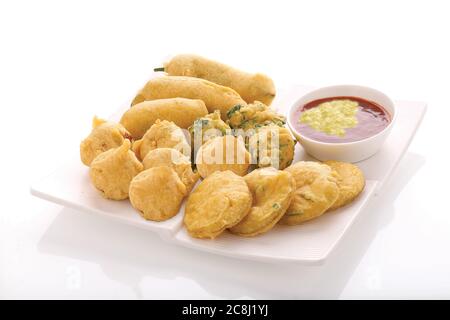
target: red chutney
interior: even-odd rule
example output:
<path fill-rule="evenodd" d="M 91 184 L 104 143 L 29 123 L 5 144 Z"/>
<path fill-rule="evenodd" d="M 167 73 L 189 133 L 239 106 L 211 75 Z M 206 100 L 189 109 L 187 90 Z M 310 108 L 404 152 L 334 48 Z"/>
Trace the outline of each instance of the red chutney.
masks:
<path fill-rule="evenodd" d="M 294 118 L 292 122 L 296 130 L 304 136 L 314 140 L 329 143 L 353 142 L 365 139 L 375 135 L 387 127 L 391 120 L 391 117 L 385 109 L 377 103 L 357 97 L 345 96 L 338 96 L 315 100 L 310 102 L 303 106 L 299 106 L 293 116 Z M 317 130 L 305 123 L 299 122 L 302 112 L 314 108 L 323 103 L 332 101 L 334 100 L 350 100 L 358 103 L 356 117 L 358 122 L 355 127 L 345 129 L 345 135 L 343 136 L 331 135 Z"/>

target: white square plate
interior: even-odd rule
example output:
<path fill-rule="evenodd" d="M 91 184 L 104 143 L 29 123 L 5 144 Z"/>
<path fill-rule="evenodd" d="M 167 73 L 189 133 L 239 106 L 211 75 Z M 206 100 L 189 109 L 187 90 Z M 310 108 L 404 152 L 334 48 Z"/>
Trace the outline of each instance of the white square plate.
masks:
<path fill-rule="evenodd" d="M 31 186 L 31 193 L 36 196 L 59 204 L 91 213 L 97 214 L 158 233 L 164 240 L 195 249 L 232 257 L 271 262 L 292 262 L 306 264 L 315 264 L 322 263 L 337 244 L 370 199 L 384 184 L 407 149 L 426 111 L 426 104 L 418 102 L 395 101 L 399 117 L 381 150 L 374 156 L 357 164 L 366 175 L 366 187 L 360 196 L 351 204 L 314 220 L 298 226 L 277 226 L 268 233 L 252 238 L 242 238 L 226 232 L 214 240 L 204 240 L 194 239 L 188 236 L 182 224 L 184 204 L 176 217 L 164 222 L 153 222 L 144 220 L 131 206 L 129 201 L 110 201 L 102 198 L 89 181 L 88 170 L 77 158 Z M 313 88 L 302 86 L 293 86 L 287 90 L 280 92 L 272 105 L 283 114 L 287 114 L 290 105 L 299 97 Z M 300 160 L 311 160 L 297 143 L 294 162 Z M 127 106 L 124 106 L 113 120 L 117 120 Z"/>

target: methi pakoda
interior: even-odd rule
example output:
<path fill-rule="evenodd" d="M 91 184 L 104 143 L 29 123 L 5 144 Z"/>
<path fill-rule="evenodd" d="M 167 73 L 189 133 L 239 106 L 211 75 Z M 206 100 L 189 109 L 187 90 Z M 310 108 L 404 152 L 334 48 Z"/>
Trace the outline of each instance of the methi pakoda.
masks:
<path fill-rule="evenodd" d="M 295 180 L 296 184 L 296 189 L 291 203 L 286 213 L 280 221 L 280 223 L 290 225 L 296 225 L 320 216 L 331 207 L 338 197 L 339 192 L 339 188 L 337 184 L 337 173 L 327 165 L 311 161 L 299 161 L 284 170 L 291 173 Z"/>
<path fill-rule="evenodd" d="M 181 128 L 175 125 L 173 122 L 157 120 L 145 134 L 141 140 L 138 140 L 133 143 L 133 151 L 137 154 L 139 159 L 144 159 L 148 152 L 155 149 L 164 147 L 167 148 L 172 148 L 177 150 L 184 154 L 190 154 L 190 146 Z"/>
<path fill-rule="evenodd" d="M 199 99 L 204 102 L 209 112 L 213 112 L 219 110 L 223 119 L 226 119 L 227 111 L 232 107 L 238 104 L 246 106 L 246 102 L 241 98 L 237 92 L 232 89 L 203 79 L 190 77 L 178 76 L 166 76 L 164 77 L 154 78 L 147 82 L 145 86 L 138 92 L 132 103 L 134 105 L 143 101 L 161 99 L 181 97 L 191 99 Z"/>
<path fill-rule="evenodd" d="M 171 60 L 164 64 L 164 71 L 171 76 L 185 76 L 201 78 L 223 86 L 229 87 L 235 90 L 247 103 L 251 103 L 255 101 L 260 101 L 268 105 L 270 105 L 275 96 L 276 92 L 274 83 L 270 77 L 260 73 L 253 74 L 241 71 L 224 64 L 196 55 L 188 54 L 175 55 Z M 162 69 L 158 68 L 154 71 L 159 71 Z"/>
<path fill-rule="evenodd" d="M 286 118 L 283 116 L 277 113 L 273 109 L 262 103 L 256 100 L 253 104 L 243 105 L 237 104 L 227 111 L 227 122 L 232 128 L 237 129 L 242 129 L 246 130 L 251 129 L 256 129 L 265 125 L 274 124 L 279 126 L 283 126 L 286 122 Z"/>
<path fill-rule="evenodd" d="M 212 174 L 202 181 L 190 195 L 187 201 L 184 219 L 184 224 L 189 234 L 194 237 L 199 238 L 215 238 L 226 229 L 232 227 L 238 223 L 249 213 L 252 203 L 252 195 L 244 179 L 230 171 L 220 171 Z"/>
<path fill-rule="evenodd" d="M 193 125 L 189 127 L 189 131 L 191 136 L 191 142 L 196 146 L 200 146 L 207 141 L 213 138 L 227 134 L 227 131 L 231 129 L 227 123 L 221 119 L 220 115 L 220 111 L 217 110 L 205 116 L 201 117 L 194 121 Z"/>
<path fill-rule="evenodd" d="M 256 133 L 250 136 L 248 145 L 252 158 L 256 160 L 258 167 L 264 167 L 271 166 L 281 170 L 289 166 L 293 162 L 295 147 L 295 141 L 287 128 L 278 126 L 271 124 L 257 129 Z"/>
<path fill-rule="evenodd" d="M 244 217 L 239 223 L 230 229 L 231 232 L 238 235 L 252 237 L 267 232 L 283 217 L 291 202 L 295 189 L 295 181 L 291 174 L 286 171 L 281 171 L 271 167 L 254 170 L 243 178 L 248 186 L 253 197 L 253 203 L 249 214 Z"/>
<path fill-rule="evenodd" d="M 337 199 L 334 203 L 329 210 L 332 210 L 344 206 L 352 201 L 361 193 L 364 188 L 365 184 L 365 180 L 364 175 L 360 169 L 356 165 L 349 163 L 342 162 L 330 160 L 323 163 L 327 165 L 337 172 L 338 176 L 337 182 L 339 189 L 339 195 Z"/>
<path fill-rule="evenodd" d="M 197 153 L 195 162 L 200 175 L 204 178 L 217 171 L 224 171 L 229 170 L 240 176 L 244 176 L 247 172 L 250 165 L 250 153 L 246 150 L 245 145 L 241 138 L 237 138 L 231 135 L 226 135 L 224 136 L 214 138 L 208 141 L 200 147 Z"/>
<path fill-rule="evenodd" d="M 94 117 L 92 124 L 92 130 L 88 137 L 83 140 L 80 145 L 80 156 L 82 163 L 89 167 L 95 157 L 109 149 L 118 147 L 122 145 L 125 139 L 132 139 L 130 133 L 120 124 L 108 121 Z"/>
<path fill-rule="evenodd" d="M 186 129 L 193 124 L 194 120 L 198 118 L 206 115 L 208 111 L 203 101 L 197 99 L 175 98 L 171 98 L 169 99 L 161 99 L 148 101 L 144 101 L 135 105 L 124 113 L 121 118 L 120 123 L 130 132 L 134 139 L 141 139 L 148 129 L 158 120 L 165 120 L 173 122 L 181 128 Z"/>
<path fill-rule="evenodd" d="M 153 167 L 143 171 L 132 180 L 129 190 L 130 201 L 133 207 L 138 210 L 145 219 L 155 221 L 164 221 L 176 215 L 180 208 L 183 199 L 187 192 L 186 187 L 173 169 L 167 166 Z"/>
<path fill-rule="evenodd" d="M 151 151 L 147 154 L 143 160 L 144 169 L 148 169 L 154 167 L 163 166 L 167 166 L 172 168 L 177 173 L 181 180 L 185 185 L 188 193 L 190 192 L 195 184 L 198 180 L 200 176 L 199 176 L 198 172 L 193 172 L 191 164 L 190 158 L 184 155 L 178 151 L 174 149 L 170 148 L 159 148 Z"/>
<path fill-rule="evenodd" d="M 143 166 L 136 157 L 134 153 L 130 149 L 131 144 L 129 140 L 125 140 L 123 144 L 117 148 L 110 149 L 100 154 L 92 161 L 89 172 L 90 178 L 93 184 L 101 193 L 105 198 L 115 200 L 122 200 L 128 198 L 130 183 L 135 176 L 143 170 Z"/>

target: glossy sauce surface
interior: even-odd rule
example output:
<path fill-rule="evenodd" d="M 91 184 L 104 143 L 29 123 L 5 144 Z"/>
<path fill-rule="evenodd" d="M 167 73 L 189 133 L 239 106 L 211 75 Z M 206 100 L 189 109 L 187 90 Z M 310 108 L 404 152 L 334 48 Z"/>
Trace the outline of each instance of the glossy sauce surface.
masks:
<path fill-rule="evenodd" d="M 292 122 L 296 130 L 305 136 L 311 139 L 323 142 L 334 143 L 359 141 L 375 135 L 385 129 L 391 120 L 391 117 L 385 109 L 377 103 L 357 97 L 343 96 L 332 97 L 315 100 L 300 106 L 293 115 L 294 118 Z M 355 115 L 358 123 L 352 128 L 346 128 L 344 136 L 331 135 L 313 128 L 309 125 L 310 124 L 299 122 L 303 112 L 319 106 L 324 103 L 333 101 L 336 100 L 350 100 L 358 103 L 357 111 Z"/>

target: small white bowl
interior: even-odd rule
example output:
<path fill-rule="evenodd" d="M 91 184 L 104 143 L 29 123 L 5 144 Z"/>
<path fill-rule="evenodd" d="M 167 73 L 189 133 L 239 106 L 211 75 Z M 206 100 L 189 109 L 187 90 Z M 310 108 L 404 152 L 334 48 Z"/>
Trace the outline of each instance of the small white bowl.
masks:
<path fill-rule="evenodd" d="M 396 119 L 396 112 L 394 103 L 388 96 L 377 90 L 367 87 L 352 85 L 339 85 L 319 88 L 304 95 L 295 102 L 290 108 L 287 121 L 288 125 L 295 137 L 303 147 L 308 154 L 321 161 L 330 160 L 335 160 L 347 162 L 358 162 L 366 159 L 372 156 L 378 151 L 389 134 Z M 342 96 L 359 97 L 369 101 L 372 101 L 382 106 L 390 114 L 390 123 L 380 132 L 370 137 L 358 141 L 337 143 L 331 142 L 321 142 L 307 137 L 295 129 L 293 122 L 298 120 L 293 117 L 298 108 L 314 100 Z"/>

